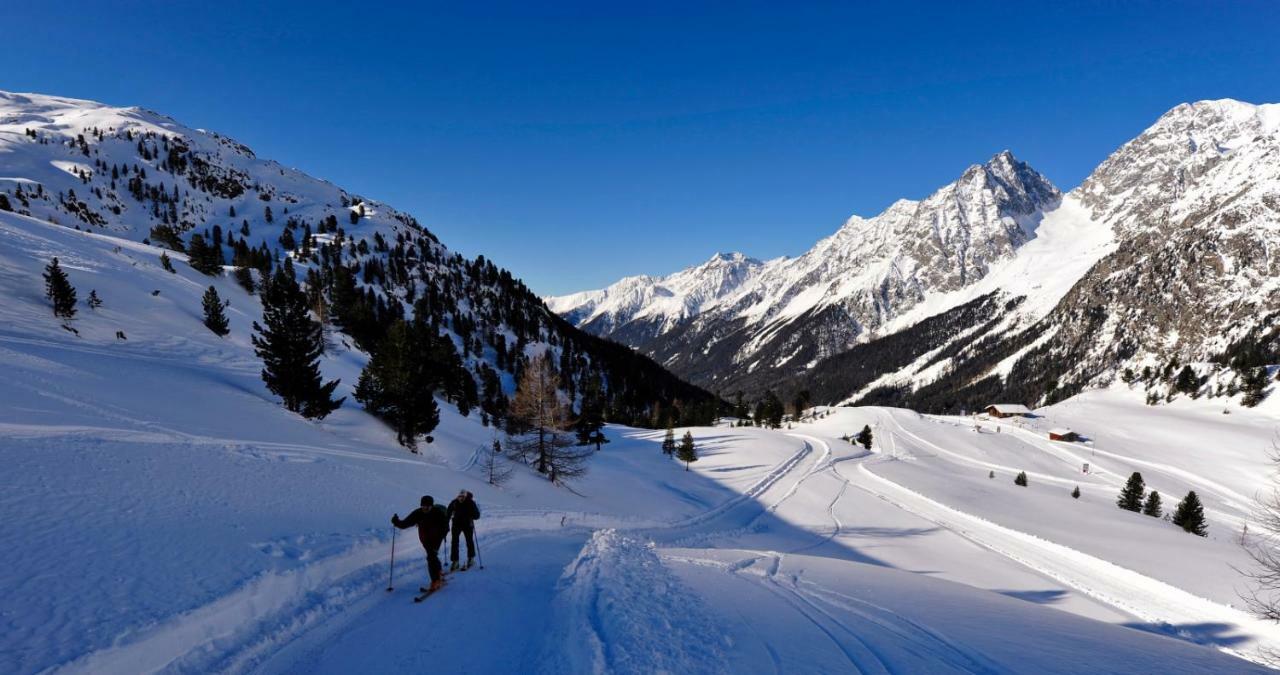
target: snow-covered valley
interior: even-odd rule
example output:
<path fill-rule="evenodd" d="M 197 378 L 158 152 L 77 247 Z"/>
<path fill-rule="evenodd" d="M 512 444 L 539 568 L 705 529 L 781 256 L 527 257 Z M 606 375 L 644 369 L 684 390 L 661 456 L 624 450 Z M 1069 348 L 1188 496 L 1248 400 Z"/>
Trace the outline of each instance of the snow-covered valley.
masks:
<path fill-rule="evenodd" d="M 489 486 L 483 464 L 495 430 L 443 403 L 435 440 L 413 455 L 350 398 L 366 357 L 335 334 L 321 365 L 348 401 L 322 422 L 308 421 L 283 409 L 263 387 L 248 335 L 262 308 L 231 279 L 201 276 L 176 253 L 173 274 L 157 263 L 162 249 L 5 213 L 0 222 L 0 460 L 5 468 L 0 531 L 0 671 L 7 672 L 605 672 L 1264 672 L 1265 652 L 1280 647 L 1280 630 L 1242 611 L 1249 559 L 1238 543 L 1256 494 L 1267 488 L 1277 409 L 1271 400 L 1254 409 L 1181 399 L 1160 408 L 1144 405 L 1141 391 L 1119 386 L 1074 397 L 1019 423 L 926 415 L 895 408 L 818 408 L 790 428 L 693 427 L 700 457 L 689 470 L 660 451 L 663 432 L 612 425 L 583 478 L 561 488 L 513 461 L 514 478 L 502 487 Z M 477 524 L 483 568 L 453 574 L 445 590 L 418 606 L 409 600 L 426 578 L 421 549 L 410 531 L 395 537 L 394 591 L 388 592 L 393 514 L 412 510 L 423 493 L 445 500 L 461 489 L 473 490 L 484 514 Z M 1131 471 L 1140 471 L 1171 507 L 1189 489 L 1201 494 L 1209 521 L 1208 538 L 1193 537 L 1166 521 L 1116 509 L 1115 497 Z M 93 288 L 103 304 L 65 323 L 51 316 L 39 274 L 55 255 L 83 297 Z M 221 339 L 201 325 L 200 297 L 210 283 L 229 301 L 230 335 Z M 1088 439 L 1075 444 L 1047 440 L 1052 427 L 1070 427 Z M 870 452 L 841 438 L 866 426 L 875 434 Z"/>

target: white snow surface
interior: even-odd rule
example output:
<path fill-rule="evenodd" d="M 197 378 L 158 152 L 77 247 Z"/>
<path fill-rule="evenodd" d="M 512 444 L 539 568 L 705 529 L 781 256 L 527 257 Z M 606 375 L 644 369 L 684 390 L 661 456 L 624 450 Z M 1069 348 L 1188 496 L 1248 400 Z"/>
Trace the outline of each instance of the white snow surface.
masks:
<path fill-rule="evenodd" d="M 1043 410 L 1023 424 L 934 416 L 883 408 L 823 409 L 790 429 L 692 428 L 701 458 L 688 469 L 659 452 L 663 432 L 610 426 L 608 443 L 570 490 L 552 485 L 522 465 L 501 489 L 486 484 L 480 461 L 495 433 L 474 416 L 463 418 L 445 402 L 434 442 L 412 455 L 349 398 L 365 356 L 336 338 L 321 365 L 349 400 L 324 422 L 309 422 L 284 410 L 264 388 L 248 337 L 259 303 L 227 278 L 210 279 L 179 263 L 174 274 L 160 268 L 157 247 L 0 212 L 0 465 L 4 466 L 0 524 L 0 672 L 636 672 L 1249 673 L 1280 643 L 1277 629 L 1239 610 L 1247 559 L 1236 543 L 1272 470 L 1267 458 L 1279 412 L 1272 406 L 1223 414 L 1220 404 L 1186 400 L 1153 409 L 1126 388 L 1091 393 Z M 484 514 L 477 525 L 484 567 L 453 575 L 444 590 L 418 606 L 409 599 L 425 578 L 422 553 L 411 531 L 393 536 L 388 517 L 411 510 L 423 493 L 445 500 L 461 489 L 474 491 Z M 1136 469 L 1173 505 L 1190 488 L 1205 501 L 1211 536 L 1196 538 L 1163 521 L 1115 509 L 1118 486 Z M 56 320 L 43 296 L 42 267 L 58 256 L 82 300 L 74 321 Z M 200 297 L 210 283 L 230 302 L 231 335 L 218 339 L 200 323 Z M 875 433 L 871 452 L 839 439 L 866 425 Z M 1085 443 L 1048 442 L 1045 429 L 1075 428 Z M 104 303 L 94 311 L 82 302 L 92 288 Z M 1016 471 L 1027 471 L 1029 487 L 1013 485 Z"/>

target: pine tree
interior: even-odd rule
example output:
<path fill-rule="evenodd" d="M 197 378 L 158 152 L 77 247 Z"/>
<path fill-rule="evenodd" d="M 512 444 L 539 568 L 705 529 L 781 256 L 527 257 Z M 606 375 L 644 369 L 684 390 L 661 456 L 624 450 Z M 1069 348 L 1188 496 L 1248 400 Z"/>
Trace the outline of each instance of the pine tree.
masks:
<path fill-rule="evenodd" d="M 861 445 L 867 450 L 870 450 L 873 442 L 873 436 L 872 431 L 869 425 L 865 425 L 863 429 L 859 432 L 855 438 L 856 442 Z"/>
<path fill-rule="evenodd" d="M 238 266 L 235 270 L 233 275 L 235 280 L 247 293 L 252 294 L 255 292 L 255 282 L 251 271 L 248 267 Z"/>
<path fill-rule="evenodd" d="M 1175 390 L 1182 393 L 1195 394 L 1199 388 L 1199 380 L 1195 372 L 1190 365 L 1184 365 L 1177 377 L 1175 384 Z"/>
<path fill-rule="evenodd" d="M 396 430 L 398 443 L 415 450 L 418 436 L 432 432 L 439 423 L 439 410 L 434 395 L 441 382 L 440 368 L 430 353 L 435 331 L 423 321 L 416 320 L 411 324 L 398 319 L 388 329 L 386 335 L 361 373 L 354 396 L 371 413 L 387 421 Z"/>
<path fill-rule="evenodd" d="M 226 336 L 229 332 L 229 322 L 224 311 L 224 305 L 215 288 L 211 284 L 203 295 L 202 304 L 204 316 L 203 324 L 219 337 Z"/>
<path fill-rule="evenodd" d="M 602 444 L 608 442 L 602 431 L 604 424 L 603 417 L 598 407 L 584 402 L 583 410 L 574 426 L 577 437 L 578 446 L 594 445 L 598 452 Z"/>
<path fill-rule="evenodd" d="M 162 252 L 160 258 L 161 263 L 163 269 L 171 273 L 176 273 L 176 271 L 172 264 L 171 258 L 167 254 L 167 252 Z"/>
<path fill-rule="evenodd" d="M 674 436 L 674 432 L 672 428 L 668 426 L 661 446 L 663 453 L 667 455 L 673 455 L 676 450 L 676 442 Z"/>
<path fill-rule="evenodd" d="M 1079 488 L 1077 484 L 1071 493 L 1071 496 L 1075 499 L 1079 499 L 1081 493 Z"/>
<path fill-rule="evenodd" d="M 324 349 L 322 327 L 310 317 L 306 296 L 298 286 L 291 263 L 287 260 L 264 286 L 261 294 L 264 327 L 254 321 L 253 327 L 257 334 L 252 337 L 255 352 L 264 362 L 262 377 L 269 390 L 282 398 L 286 408 L 308 418 L 321 419 L 340 406 L 344 399 L 331 399 L 339 380 L 323 383 L 317 362 Z"/>
<path fill-rule="evenodd" d="M 102 302 L 98 295 L 96 293 L 96 289 L 91 289 L 91 291 L 87 303 L 90 309 L 95 310 L 101 306 Z"/>
<path fill-rule="evenodd" d="M 46 296 L 52 303 L 53 314 L 57 317 L 65 319 L 72 319 L 76 313 L 75 305 L 77 301 L 76 290 L 71 284 L 66 274 L 60 266 L 58 258 L 54 257 L 46 267 L 43 275 L 46 289 Z"/>
<path fill-rule="evenodd" d="M 1261 366 L 1247 369 L 1243 381 L 1243 389 L 1245 393 L 1241 402 L 1245 407 L 1255 407 L 1264 400 L 1268 380 L 1266 367 Z"/>
<path fill-rule="evenodd" d="M 1117 502 L 1117 506 L 1122 509 L 1135 512 L 1140 512 L 1142 508 L 1145 491 L 1145 482 L 1139 472 L 1133 472 L 1126 484 L 1120 493 Z"/>
<path fill-rule="evenodd" d="M 1028 480 L 1027 476 L 1025 472 L 1019 472 L 1015 478 L 1015 485 L 1022 486 L 1024 487 L 1028 485 Z"/>
<path fill-rule="evenodd" d="M 989 479 L 993 479 L 996 477 L 995 474 L 994 470 L 990 470 L 989 473 Z"/>
<path fill-rule="evenodd" d="M 1149 516 L 1159 518 L 1163 515 L 1161 498 L 1158 492 L 1153 490 L 1148 496 L 1143 507 L 1142 514 Z"/>
<path fill-rule="evenodd" d="M 1207 536 L 1207 522 L 1205 518 L 1202 504 L 1194 491 L 1190 491 L 1177 506 L 1171 521 L 1186 531 L 1202 537 Z"/>
<path fill-rule="evenodd" d="M 686 431 L 676 452 L 677 459 L 686 463 L 686 471 L 689 471 L 689 464 L 698 460 L 697 449 L 693 438 L 691 432 Z"/>

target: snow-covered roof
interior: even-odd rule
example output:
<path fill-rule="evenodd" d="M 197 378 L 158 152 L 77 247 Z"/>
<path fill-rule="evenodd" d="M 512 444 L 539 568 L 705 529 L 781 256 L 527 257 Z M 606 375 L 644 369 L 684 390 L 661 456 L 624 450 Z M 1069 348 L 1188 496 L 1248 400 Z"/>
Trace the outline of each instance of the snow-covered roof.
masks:
<path fill-rule="evenodd" d="M 1019 404 L 991 404 L 985 407 L 988 408 L 995 408 L 997 412 L 1004 414 L 1010 414 L 1017 413 L 1028 414 L 1032 412 L 1030 409 L 1023 405 Z"/>
<path fill-rule="evenodd" d="M 1062 436 L 1075 433 L 1071 429 L 1060 427 L 1050 428 L 1048 432 L 1051 435 L 1055 435 Z"/>

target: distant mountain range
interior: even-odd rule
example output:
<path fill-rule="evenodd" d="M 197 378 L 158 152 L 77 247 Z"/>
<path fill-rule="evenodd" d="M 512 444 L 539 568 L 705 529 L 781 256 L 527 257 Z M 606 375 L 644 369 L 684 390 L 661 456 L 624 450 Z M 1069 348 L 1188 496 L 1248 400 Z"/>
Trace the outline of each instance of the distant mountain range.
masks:
<path fill-rule="evenodd" d="M 742 390 L 754 396 L 769 388 L 788 396 L 807 389 L 818 402 L 860 401 L 911 405 L 932 410 L 955 410 L 997 397 L 1035 405 L 1124 378 L 1146 388 L 1154 401 L 1177 394 L 1233 396 L 1258 385 L 1256 367 L 1276 363 L 1276 304 L 1280 273 L 1280 163 L 1280 107 L 1223 100 L 1180 105 L 1105 160 L 1080 186 L 1064 195 L 1046 178 L 1006 150 L 920 201 L 900 200 L 872 219 L 855 216 L 800 257 L 759 262 L 739 254 L 719 255 L 701 265 L 664 277 L 633 276 L 601 290 L 545 299 L 549 307 L 590 332 L 624 341 L 694 382 L 725 394 Z M 1196 386 L 1181 372 L 1189 366 Z"/>

